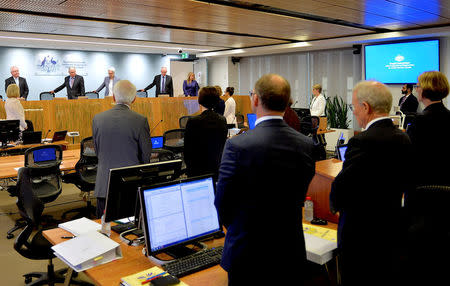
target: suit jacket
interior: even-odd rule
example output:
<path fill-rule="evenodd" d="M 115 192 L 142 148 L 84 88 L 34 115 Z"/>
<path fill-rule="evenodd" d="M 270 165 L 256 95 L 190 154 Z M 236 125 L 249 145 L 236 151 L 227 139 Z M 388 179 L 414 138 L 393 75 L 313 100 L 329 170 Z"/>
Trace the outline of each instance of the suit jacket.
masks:
<path fill-rule="evenodd" d="M 448 174 L 448 169 L 444 167 L 450 160 L 450 154 L 446 151 L 450 141 L 450 133 L 446 131 L 450 125 L 450 112 L 441 102 L 430 105 L 424 109 L 423 114 L 416 116 L 408 129 L 408 133 L 413 144 L 416 157 L 415 165 L 418 172 L 417 180 L 420 185 L 436 184 L 441 185 L 450 185 L 450 177 Z"/>
<path fill-rule="evenodd" d="M 260 123 L 252 130 L 227 140 L 221 161 L 215 203 L 220 218 L 227 231 L 221 266 L 231 274 L 244 272 L 250 266 L 262 269 L 267 266 L 267 261 L 275 258 L 280 260 L 293 261 L 283 266 L 284 273 L 295 273 L 295 278 L 300 277 L 306 257 L 302 224 L 302 208 L 307 189 L 315 171 L 315 164 L 312 158 L 313 148 L 312 140 L 289 127 L 282 119 L 271 119 Z M 283 245 L 288 246 L 290 251 L 282 251 Z"/>
<path fill-rule="evenodd" d="M 203 113 L 195 117 L 189 119 L 186 125 L 184 140 L 184 159 L 186 164 L 188 176 L 194 176 L 211 173 L 217 175 L 218 173 L 219 166 L 228 131 L 225 117 L 222 116 L 211 110 L 205 110 Z"/>
<path fill-rule="evenodd" d="M 108 183 L 110 169 L 147 163 L 149 163 L 152 148 L 151 143 L 149 126 L 147 118 L 131 110 L 128 106 L 122 104 L 118 104 L 111 109 L 98 114 L 93 118 L 93 136 L 95 149 L 98 160 L 98 167 L 94 195 L 98 198 L 106 198 Z"/>
<path fill-rule="evenodd" d="M 100 86 L 96 91 L 98 93 L 104 88 L 106 87 L 105 92 L 105 97 L 109 95 L 109 89 L 110 79 L 108 75 L 107 77 L 105 77 L 103 82 Z M 121 79 L 115 76 L 114 75 L 113 82 L 113 86 Z"/>
<path fill-rule="evenodd" d="M 349 140 L 342 170 L 334 180 L 330 194 L 330 205 L 340 213 L 338 229 L 338 247 L 342 253 L 342 268 L 346 273 L 342 272 L 343 282 L 347 285 L 357 285 L 358 279 L 386 279 L 384 275 L 378 275 L 382 264 L 383 274 L 389 275 L 396 268 L 396 250 L 402 242 L 399 240 L 401 224 L 401 203 L 403 193 L 412 189 L 414 185 L 411 179 L 412 167 L 412 145 L 407 135 L 393 125 L 392 120 L 388 118 L 374 122 L 367 130 L 356 135 Z M 368 246 L 370 258 L 361 263 L 361 255 Z M 384 284 L 377 281 L 374 285 Z"/>
<path fill-rule="evenodd" d="M 76 75 L 74 79 L 73 85 L 74 86 L 70 87 L 70 76 L 66 76 L 63 84 L 55 89 L 55 93 L 60 91 L 61 90 L 66 86 L 68 99 L 75 99 L 79 97 L 77 96 L 84 96 L 85 92 L 84 80 L 82 76 Z"/>
<path fill-rule="evenodd" d="M 146 91 L 154 86 L 156 86 L 155 96 L 158 97 L 159 94 L 161 94 L 161 90 L 160 92 L 161 86 L 161 74 L 156 76 L 155 75 L 153 82 L 144 89 Z M 172 77 L 168 75 L 166 75 L 165 84 L 165 93 L 163 94 L 169 94 L 170 97 L 173 97 L 173 86 Z"/>
<path fill-rule="evenodd" d="M 399 102 L 400 110 L 405 114 L 416 113 L 419 104 L 417 98 L 412 94 L 410 94 L 406 99 L 404 103 L 402 105 L 401 103 L 403 99 L 406 95 L 400 98 Z"/>
<path fill-rule="evenodd" d="M 27 99 L 28 93 L 29 95 L 29 90 L 26 79 L 22 77 L 19 77 L 19 81 L 20 97 Z M 7 89 L 7 88 L 10 84 L 14 84 L 16 83 L 13 77 L 11 76 L 5 80 L 5 93 Z"/>

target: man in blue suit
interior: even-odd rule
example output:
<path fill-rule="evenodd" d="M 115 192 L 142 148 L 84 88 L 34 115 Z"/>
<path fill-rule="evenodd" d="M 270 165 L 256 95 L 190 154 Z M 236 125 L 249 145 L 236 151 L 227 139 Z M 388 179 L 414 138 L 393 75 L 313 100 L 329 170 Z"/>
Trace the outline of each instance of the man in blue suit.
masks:
<path fill-rule="evenodd" d="M 116 77 L 115 74 L 115 69 L 114 67 L 110 67 L 108 70 L 108 76 L 104 78 L 104 81 L 100 86 L 95 92 L 99 93 L 102 89 L 106 87 L 104 96 L 113 96 L 113 90 L 114 84 L 116 84 L 119 80 L 120 82 L 120 78 Z"/>
<path fill-rule="evenodd" d="M 304 277 L 306 255 L 302 224 L 302 208 L 308 186 L 315 172 L 315 164 L 313 160 L 313 145 L 312 140 L 289 127 L 282 119 L 290 97 L 290 84 L 282 77 L 275 74 L 268 74 L 261 77 L 256 83 L 252 98 L 252 110 L 257 116 L 256 125 L 254 129 L 227 141 L 224 149 L 220 167 L 215 204 L 221 220 L 227 231 L 221 265 L 228 273 L 229 285 L 285 285 L 284 283 L 291 285 L 301 285 Z M 269 269 L 274 261 L 287 261 L 280 269 L 280 275 L 274 275 Z"/>

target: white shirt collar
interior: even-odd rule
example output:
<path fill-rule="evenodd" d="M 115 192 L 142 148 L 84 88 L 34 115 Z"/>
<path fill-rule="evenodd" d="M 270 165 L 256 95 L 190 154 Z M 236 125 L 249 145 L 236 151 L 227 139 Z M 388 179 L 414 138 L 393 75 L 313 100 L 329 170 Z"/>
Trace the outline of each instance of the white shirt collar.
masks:
<path fill-rule="evenodd" d="M 385 116 L 383 117 L 379 117 L 372 120 L 367 124 L 365 129 L 363 130 L 366 130 L 374 123 L 378 121 L 386 119 L 390 119 L 389 117 Z"/>
<path fill-rule="evenodd" d="M 283 120 L 283 117 L 281 116 L 265 116 L 258 118 L 255 122 L 255 126 L 264 121 L 274 119 L 279 119 Z"/>

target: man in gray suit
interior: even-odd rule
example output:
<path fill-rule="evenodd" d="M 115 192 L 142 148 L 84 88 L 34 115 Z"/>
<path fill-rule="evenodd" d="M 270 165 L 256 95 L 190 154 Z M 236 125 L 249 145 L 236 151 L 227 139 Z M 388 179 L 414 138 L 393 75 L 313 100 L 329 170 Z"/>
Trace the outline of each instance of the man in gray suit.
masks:
<path fill-rule="evenodd" d="M 103 112 L 96 115 L 93 120 L 93 136 L 95 149 L 98 160 L 98 166 L 94 196 L 97 198 L 97 215 L 100 219 L 104 211 L 107 193 L 109 173 L 110 169 L 147 163 L 149 163 L 152 148 L 151 143 L 149 126 L 147 118 L 131 110 L 130 106 L 134 101 L 136 97 L 136 88 L 129 80 L 121 80 L 114 86 L 113 93 L 113 98 L 116 104 L 112 109 Z"/>
<path fill-rule="evenodd" d="M 115 74 L 115 69 L 114 67 L 110 67 L 108 70 L 108 76 L 104 78 L 104 81 L 97 90 L 94 91 L 98 93 L 102 90 L 102 89 L 106 87 L 105 93 L 104 96 L 113 96 L 113 90 L 114 84 L 116 84 L 119 80 L 120 82 L 120 78 L 116 77 Z"/>

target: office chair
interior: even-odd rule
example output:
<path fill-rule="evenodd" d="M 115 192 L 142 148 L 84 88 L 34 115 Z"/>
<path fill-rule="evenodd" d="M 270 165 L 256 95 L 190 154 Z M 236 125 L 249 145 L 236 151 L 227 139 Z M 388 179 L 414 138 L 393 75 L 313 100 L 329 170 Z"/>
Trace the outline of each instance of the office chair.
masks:
<path fill-rule="evenodd" d="M 185 129 L 172 129 L 174 130 L 169 130 L 163 133 L 163 148 L 173 152 L 174 153 L 176 158 L 182 158 L 182 156 L 184 148 L 184 137 Z"/>
<path fill-rule="evenodd" d="M 34 131 L 34 127 L 32 122 L 31 120 L 27 120 L 26 118 L 25 122 L 27 123 L 27 127 L 26 131 Z"/>
<path fill-rule="evenodd" d="M 179 118 L 179 126 L 181 129 L 185 129 L 186 127 L 187 121 L 192 117 L 194 116 L 183 116 Z"/>
<path fill-rule="evenodd" d="M 241 129 L 245 127 L 244 122 L 244 115 L 240 114 L 237 114 L 235 115 L 237 124 L 237 128 Z"/>
<path fill-rule="evenodd" d="M 40 100 L 53 100 L 54 98 L 54 94 L 53 94 L 49 92 L 41 92 L 39 96 L 40 98 Z"/>
<path fill-rule="evenodd" d="M 96 92 L 86 92 L 85 95 L 88 99 L 97 99 L 99 98 L 99 94 Z"/>
<path fill-rule="evenodd" d="M 137 91 L 136 95 L 137 97 L 141 97 L 145 98 L 149 96 L 148 95 L 147 91 Z"/>
<path fill-rule="evenodd" d="M 53 201 L 58 197 L 62 190 L 61 179 L 61 173 L 59 169 L 62 159 L 62 148 L 58 145 L 44 145 L 46 146 L 41 146 L 30 148 L 25 151 L 25 167 L 29 167 L 32 180 L 32 186 L 34 194 L 44 203 L 48 203 Z M 55 154 L 52 160 L 41 161 L 39 162 L 34 160 L 34 151 L 47 151 L 51 154 Z M 7 232 L 7 238 L 10 239 L 14 237 L 13 232 L 24 227 L 27 223 L 23 220 L 19 219 L 16 222 L 14 227 Z M 17 187 L 12 192 L 12 196 L 17 196 L 18 191 Z M 47 216 L 47 221 L 54 221 L 49 217 Z"/>
<path fill-rule="evenodd" d="M 36 260 L 41 260 L 48 259 L 47 272 L 31 272 L 24 275 L 26 285 L 45 285 L 43 284 L 53 285 L 56 283 L 63 283 L 65 280 L 64 274 L 67 272 L 67 268 L 55 271 L 52 260 L 55 256 L 53 250 L 51 249 L 52 245 L 42 234 L 43 228 L 41 224 L 42 213 L 44 209 L 44 202 L 37 197 L 34 191 L 33 182 L 32 168 L 28 167 L 19 169 L 18 182 L 18 199 L 17 204 L 20 214 L 26 222 L 26 226 L 21 232 L 14 243 L 14 249 L 25 258 Z M 82 285 L 88 286 L 92 284 L 85 282 L 70 280 L 71 284 Z M 38 279 L 32 282 L 33 277 Z M 37 227 L 37 232 L 33 232 Z"/>
<path fill-rule="evenodd" d="M 95 216 L 96 208 L 91 204 L 90 192 L 94 190 L 95 186 L 97 171 L 98 159 L 95 153 L 93 137 L 87 137 L 82 140 L 80 144 L 80 159 L 75 166 L 76 174 L 69 174 L 63 177 L 64 183 L 71 183 L 78 187 L 85 195 L 84 197 L 86 201 L 86 207 L 78 208 L 67 211 L 63 213 L 62 217 L 63 221 L 69 213 L 79 213 L 72 218 L 72 219 Z"/>

